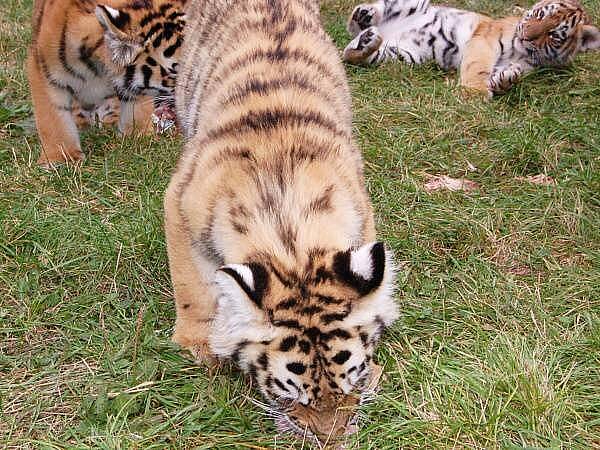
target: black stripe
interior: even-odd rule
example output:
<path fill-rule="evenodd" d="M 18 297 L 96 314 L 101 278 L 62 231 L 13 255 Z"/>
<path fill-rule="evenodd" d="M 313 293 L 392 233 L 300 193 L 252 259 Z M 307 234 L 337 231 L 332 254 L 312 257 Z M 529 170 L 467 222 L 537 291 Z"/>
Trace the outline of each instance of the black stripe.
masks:
<path fill-rule="evenodd" d="M 335 122 L 323 116 L 320 112 L 307 110 L 308 111 L 298 111 L 287 109 L 274 108 L 269 110 L 259 111 L 250 111 L 243 115 L 239 118 L 231 121 L 208 133 L 208 139 L 217 139 L 221 137 L 242 132 L 263 132 L 278 129 L 285 126 L 300 125 L 314 125 L 329 131 L 334 135 L 347 137 L 347 131 L 340 130 Z"/>
<path fill-rule="evenodd" d="M 229 91 L 229 96 L 220 103 L 224 105 L 231 103 L 241 104 L 249 95 L 256 94 L 264 96 L 276 90 L 293 88 L 299 91 L 303 91 L 323 99 L 327 99 L 330 97 L 328 93 L 323 92 L 318 86 L 310 82 L 305 77 L 295 74 L 294 75 L 276 78 L 266 81 L 256 78 L 251 78 L 244 81 L 244 85 L 235 87 Z"/>
<path fill-rule="evenodd" d="M 144 79 L 144 87 L 149 88 L 150 86 L 150 80 L 152 76 L 153 72 L 150 66 L 144 64 L 141 69 Z"/>
<path fill-rule="evenodd" d="M 167 58 L 168 58 L 172 57 L 178 48 L 182 45 L 183 41 L 181 37 L 178 37 L 175 43 L 171 45 L 164 50 L 163 55 Z"/>
<path fill-rule="evenodd" d="M 134 65 L 128 65 L 126 69 L 123 81 L 123 84 L 126 90 L 130 88 L 133 82 L 136 70 L 136 66 Z"/>
<path fill-rule="evenodd" d="M 86 81 L 86 78 L 75 70 L 69 63 L 67 60 L 66 49 L 67 25 L 66 22 L 63 27 L 60 41 L 59 45 L 59 49 L 58 53 L 59 59 L 65 71 L 70 75 L 82 81 Z"/>
<path fill-rule="evenodd" d="M 41 55 L 37 54 L 36 59 L 38 66 L 41 70 L 48 83 L 55 88 L 66 91 L 73 96 L 75 93 L 74 89 L 70 86 L 54 79 L 51 74 L 47 65 L 45 61 Z"/>
<path fill-rule="evenodd" d="M 224 81 L 230 73 L 237 74 L 244 68 L 249 65 L 266 60 L 271 63 L 278 62 L 287 62 L 294 61 L 303 63 L 308 67 L 313 67 L 319 74 L 323 78 L 327 78 L 334 82 L 335 86 L 341 86 L 340 82 L 337 77 L 332 74 L 328 65 L 317 59 L 314 56 L 303 49 L 294 49 L 278 48 L 269 50 L 261 49 L 256 49 L 237 58 L 220 68 L 219 72 L 213 74 L 212 78 L 216 79 L 220 82 Z"/>
<path fill-rule="evenodd" d="M 320 319 L 323 324 L 327 325 L 335 321 L 342 321 L 348 316 L 349 312 L 344 312 L 346 313 L 334 313 L 322 315 Z"/>
<path fill-rule="evenodd" d="M 273 321 L 273 325 L 280 327 L 284 327 L 294 329 L 301 330 L 302 328 L 298 321 L 294 320 L 278 320 L 274 322 Z"/>
<path fill-rule="evenodd" d="M 282 390 L 286 392 L 290 392 L 289 391 L 283 384 L 279 379 L 275 378 L 274 381 L 275 385 Z"/>
<path fill-rule="evenodd" d="M 283 352 L 287 352 L 293 348 L 295 347 L 297 341 L 297 337 L 293 335 L 285 338 L 281 343 L 279 347 L 279 350 Z"/>
<path fill-rule="evenodd" d="M 139 27 L 142 28 L 149 24 L 151 21 L 159 17 L 161 17 L 161 14 L 156 12 L 151 12 L 141 19 L 140 24 L 139 22 Z"/>
<path fill-rule="evenodd" d="M 79 48 L 79 57 L 80 61 L 84 63 L 90 72 L 92 72 L 95 76 L 99 76 L 102 71 L 102 65 L 98 62 L 92 61 L 92 56 L 97 49 L 102 45 L 104 41 L 103 35 L 92 47 L 87 47 L 84 42 Z"/>
<path fill-rule="evenodd" d="M 163 23 L 161 22 L 157 22 L 159 23 L 154 24 L 143 37 L 143 38 L 146 42 L 151 37 L 163 27 Z"/>

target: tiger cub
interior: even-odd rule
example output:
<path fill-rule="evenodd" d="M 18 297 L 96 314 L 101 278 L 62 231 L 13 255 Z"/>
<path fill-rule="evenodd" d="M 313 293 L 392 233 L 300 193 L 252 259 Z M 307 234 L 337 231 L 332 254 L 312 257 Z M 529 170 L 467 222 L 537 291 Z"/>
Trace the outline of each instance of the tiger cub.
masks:
<path fill-rule="evenodd" d="M 344 60 L 352 63 L 374 64 L 397 59 L 413 64 L 420 64 L 433 59 L 442 69 L 460 69 L 460 82 L 463 87 L 484 93 L 490 96 L 507 91 L 523 75 L 541 66 L 560 66 L 570 63 L 578 53 L 600 48 L 600 31 L 590 24 L 589 19 L 578 0 L 542 0 L 537 3 L 521 17 L 508 17 L 501 19 L 493 19 L 480 14 L 448 7 L 431 5 L 428 0 L 381 0 L 376 3 L 359 5 L 353 11 L 348 22 L 348 31 L 355 37 L 344 50 Z"/>
<path fill-rule="evenodd" d="M 176 89 L 177 115 L 186 141 L 184 151 L 165 196 L 165 222 L 169 262 L 177 313 L 173 340 L 191 351 L 200 362 L 214 357 L 231 359 L 250 375 L 266 399 L 280 430 L 298 431 L 322 443 L 345 432 L 354 417 L 354 407 L 370 389 L 376 369 L 372 354 L 383 331 L 397 319 L 397 307 L 392 295 L 394 274 L 390 253 L 376 240 L 373 212 L 364 184 L 362 156 L 352 137 L 351 100 L 343 66 L 332 43 L 322 28 L 316 0 L 191 0 L 188 10 L 186 36 L 195 36 L 184 43 Z"/>
<path fill-rule="evenodd" d="M 105 0 L 105 4 L 99 4 L 94 0 L 35 0 L 33 19 L 33 40 L 29 50 L 27 69 L 37 127 L 43 149 L 37 163 L 46 167 L 63 162 L 76 162 L 83 159 L 77 127 L 72 113 L 74 102 L 84 111 L 90 114 L 107 99 L 116 96 L 120 99 L 119 129 L 123 132 L 130 132 L 134 122 L 136 97 L 142 94 L 167 100 L 173 97 L 179 49 L 183 41 L 184 14 L 183 10 L 184 0 Z"/>

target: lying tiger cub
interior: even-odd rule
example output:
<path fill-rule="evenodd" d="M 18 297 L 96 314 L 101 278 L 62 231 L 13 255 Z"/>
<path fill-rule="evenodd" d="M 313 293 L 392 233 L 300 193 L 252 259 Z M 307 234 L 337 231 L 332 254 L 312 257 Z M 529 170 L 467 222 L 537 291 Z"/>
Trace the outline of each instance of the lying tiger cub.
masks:
<path fill-rule="evenodd" d="M 317 0 L 191 0 L 188 10 L 186 36 L 195 36 L 184 43 L 176 91 L 177 116 L 187 143 L 165 196 L 165 223 L 169 261 L 177 312 L 173 340 L 191 351 L 198 360 L 205 361 L 214 356 L 231 359 L 250 375 L 269 403 L 265 405 L 281 430 L 295 431 L 316 442 L 325 443 L 350 430 L 356 406 L 371 393 L 378 371 L 372 356 L 384 329 L 393 323 L 399 314 L 392 294 L 394 278 L 391 256 L 376 239 L 373 212 L 364 183 L 362 156 L 352 136 L 351 102 L 345 72 L 335 48 L 321 25 Z"/>
<path fill-rule="evenodd" d="M 542 0 L 537 3 L 521 17 L 508 17 L 496 20 L 476 13 L 448 7 L 430 5 L 429 0 L 381 0 L 376 3 L 356 6 L 349 19 L 348 30 L 355 37 L 343 51 L 344 60 L 353 63 L 374 64 L 397 59 L 413 64 L 419 64 L 433 59 L 442 69 L 460 69 L 460 82 L 463 87 L 484 93 L 490 97 L 496 94 L 506 92 L 523 75 L 540 66 L 561 66 L 570 63 L 578 53 L 600 48 L 600 30 L 592 25 L 578 0 Z"/>
<path fill-rule="evenodd" d="M 144 108 L 136 108 L 136 97 L 143 94 L 155 97 L 173 98 L 179 49 L 183 40 L 184 15 L 183 10 L 184 0 L 105 0 L 103 5 L 94 0 L 35 0 L 33 19 L 33 38 L 28 57 L 27 70 L 32 96 L 37 129 L 41 140 L 42 150 L 38 163 L 45 167 L 64 162 L 76 162 L 83 159 L 78 132 L 76 124 L 101 110 L 108 109 L 100 113 L 108 119 L 114 112 L 110 105 L 110 99 L 116 96 L 120 99 L 119 115 L 119 128 L 124 132 L 129 132 L 134 123 L 136 109 L 144 112 Z M 74 105 L 81 106 L 73 116 Z"/>

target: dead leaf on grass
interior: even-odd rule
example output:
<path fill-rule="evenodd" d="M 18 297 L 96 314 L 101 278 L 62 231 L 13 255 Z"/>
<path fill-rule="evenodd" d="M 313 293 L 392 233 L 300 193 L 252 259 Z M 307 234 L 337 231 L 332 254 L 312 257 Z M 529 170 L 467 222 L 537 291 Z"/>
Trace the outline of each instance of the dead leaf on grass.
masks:
<path fill-rule="evenodd" d="M 424 190 L 427 192 L 432 192 L 440 190 L 461 191 L 470 192 L 479 189 L 479 184 L 470 180 L 453 178 L 446 175 L 433 175 L 425 174 L 428 181 L 424 186 Z"/>
<path fill-rule="evenodd" d="M 516 177 L 515 179 L 519 181 L 525 181 L 532 184 L 538 185 L 551 186 L 556 184 L 555 180 L 551 177 L 547 175 L 543 174 L 539 174 L 537 175 L 532 175 L 524 177 Z"/>
<path fill-rule="evenodd" d="M 523 265 L 514 265 L 511 267 L 509 267 L 506 271 L 511 274 L 519 276 L 526 276 L 531 274 L 532 273 L 531 269 L 527 266 Z"/>

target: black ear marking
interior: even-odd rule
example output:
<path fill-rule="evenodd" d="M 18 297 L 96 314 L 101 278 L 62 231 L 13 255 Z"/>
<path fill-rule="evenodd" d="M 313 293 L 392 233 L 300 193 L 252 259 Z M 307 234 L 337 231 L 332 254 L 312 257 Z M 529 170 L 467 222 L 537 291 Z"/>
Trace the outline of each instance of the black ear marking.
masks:
<path fill-rule="evenodd" d="M 365 296 L 380 286 L 383 280 L 385 269 L 386 258 L 384 245 L 381 241 L 372 245 L 370 252 L 371 266 L 371 276 L 367 279 L 352 270 L 352 264 L 353 252 L 350 250 L 339 252 L 335 255 L 333 263 L 333 269 L 338 278 L 343 282 L 353 287 L 361 296 Z"/>
<path fill-rule="evenodd" d="M 130 19 L 130 15 L 126 12 L 118 10 L 108 7 L 104 5 L 98 5 L 97 8 L 101 9 L 102 13 L 97 10 L 96 15 L 102 14 L 106 18 L 118 29 L 123 30 L 125 26 L 129 25 Z M 107 24 L 99 17 L 98 17 L 100 24 L 106 29 L 108 28 Z"/>
<path fill-rule="evenodd" d="M 262 307 L 262 301 L 268 288 L 269 278 L 269 274 L 263 265 L 258 263 L 250 263 L 245 266 L 250 269 L 253 279 L 253 287 L 250 286 L 244 279 L 241 274 L 232 267 L 225 266 L 219 269 L 221 271 L 227 274 L 234 279 L 251 300 L 260 308 Z"/>

